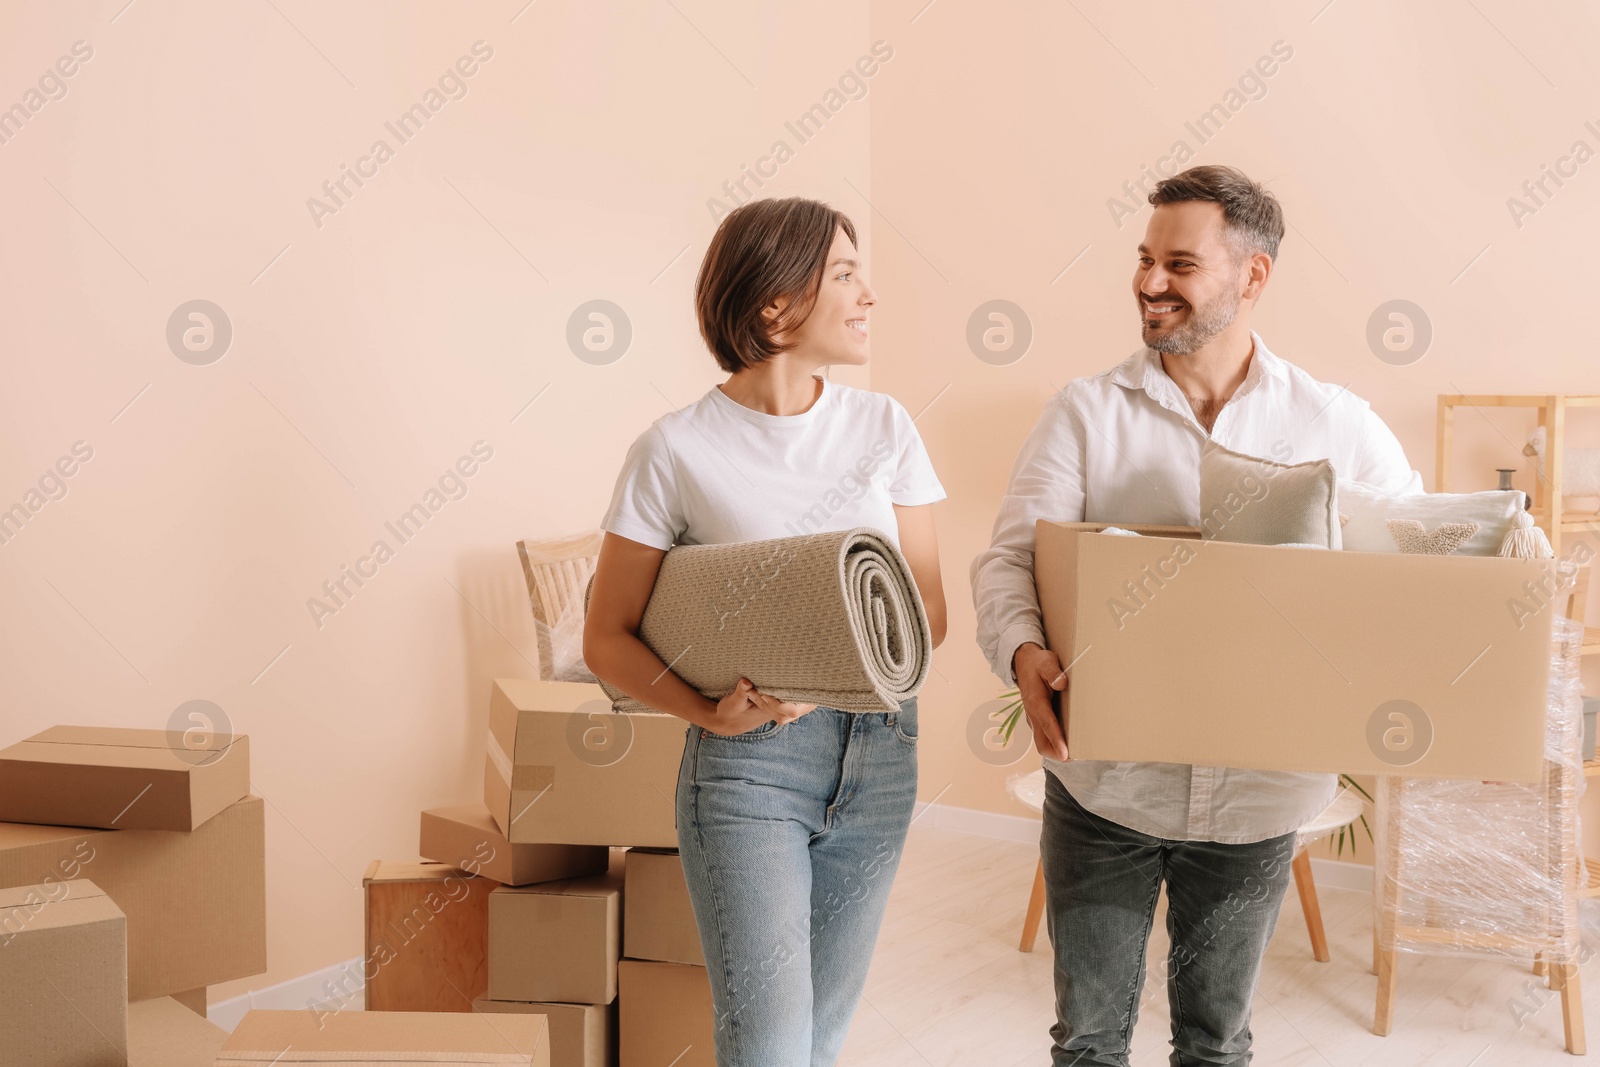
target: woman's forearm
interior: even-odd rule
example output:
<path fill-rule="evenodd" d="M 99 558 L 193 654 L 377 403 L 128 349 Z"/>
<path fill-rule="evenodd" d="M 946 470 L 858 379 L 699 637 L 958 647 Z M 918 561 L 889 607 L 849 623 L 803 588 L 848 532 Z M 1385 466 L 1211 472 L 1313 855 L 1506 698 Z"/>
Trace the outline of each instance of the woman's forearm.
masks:
<path fill-rule="evenodd" d="M 702 725 L 716 712 L 716 703 L 700 694 L 669 669 L 657 655 L 635 635 L 625 632 L 593 637 L 585 640 L 584 651 L 585 662 L 594 674 L 628 695 L 658 710 L 675 715 L 695 725 Z"/>

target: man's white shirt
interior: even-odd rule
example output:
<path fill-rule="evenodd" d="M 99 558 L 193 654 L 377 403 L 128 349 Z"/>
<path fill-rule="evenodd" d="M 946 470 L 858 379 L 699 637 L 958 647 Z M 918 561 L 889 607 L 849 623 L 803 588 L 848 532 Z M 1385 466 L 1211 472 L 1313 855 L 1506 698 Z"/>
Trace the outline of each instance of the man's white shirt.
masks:
<path fill-rule="evenodd" d="M 1146 347 L 1106 372 L 1071 380 L 1047 405 L 1016 458 L 988 548 L 970 566 L 979 643 L 996 675 L 1010 686 L 1014 652 L 1024 642 L 1045 643 L 1033 574 L 1036 520 L 1199 526 L 1199 459 L 1207 435 L 1178 385 L 1165 373 L 1159 352 Z M 1156 838 L 1241 843 L 1261 841 L 1299 829 L 1333 799 L 1336 776 L 1152 763 L 1044 759 L 1045 764 L 1082 806 L 1102 817 Z M 1339 478 L 1356 480 L 1393 492 L 1421 492 L 1424 486 L 1393 433 L 1366 402 L 1340 386 L 1324 383 L 1275 355 L 1253 331 L 1253 352 L 1245 379 L 1218 414 L 1208 437 L 1233 451 L 1293 464 L 1327 458 Z"/>

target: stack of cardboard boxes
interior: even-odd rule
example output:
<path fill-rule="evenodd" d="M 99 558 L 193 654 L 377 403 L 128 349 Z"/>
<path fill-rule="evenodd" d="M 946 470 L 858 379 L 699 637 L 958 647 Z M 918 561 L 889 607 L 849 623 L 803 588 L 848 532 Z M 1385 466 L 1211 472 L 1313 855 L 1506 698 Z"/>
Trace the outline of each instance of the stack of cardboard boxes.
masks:
<path fill-rule="evenodd" d="M 204 1019 L 207 985 L 261 973 L 266 967 L 263 804 L 250 793 L 248 738 L 211 733 L 58 726 L 0 751 L 0 1035 L 0 1064 L 160 1067 L 209 1067 L 227 1034 Z"/>
<path fill-rule="evenodd" d="M 713 1064 L 710 994 L 678 855 L 673 803 L 686 726 L 668 715 L 616 715 L 598 685 L 502 678 L 493 686 L 482 801 L 421 812 L 419 851 L 425 863 L 376 861 L 366 875 L 366 1006 L 369 1011 L 447 1011 L 544 1016 L 553 1067 L 603 1067 L 620 1064 Z"/>

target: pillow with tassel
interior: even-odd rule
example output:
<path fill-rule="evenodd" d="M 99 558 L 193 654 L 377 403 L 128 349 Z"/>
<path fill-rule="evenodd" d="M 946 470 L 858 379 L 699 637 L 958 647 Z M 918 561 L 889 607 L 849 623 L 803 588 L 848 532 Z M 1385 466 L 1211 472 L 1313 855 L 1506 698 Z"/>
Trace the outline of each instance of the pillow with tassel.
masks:
<path fill-rule="evenodd" d="M 1341 479 L 1338 484 L 1337 504 L 1341 522 L 1344 549 L 1356 551 L 1549 558 L 1553 556 L 1548 540 L 1525 510 L 1523 492 L 1497 490 L 1469 493 L 1390 493 L 1364 483 Z"/>

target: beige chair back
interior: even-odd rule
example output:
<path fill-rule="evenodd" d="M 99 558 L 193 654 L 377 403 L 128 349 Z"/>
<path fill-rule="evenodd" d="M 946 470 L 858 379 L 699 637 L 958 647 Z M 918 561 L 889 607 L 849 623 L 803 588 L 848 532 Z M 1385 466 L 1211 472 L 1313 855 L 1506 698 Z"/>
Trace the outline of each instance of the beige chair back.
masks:
<path fill-rule="evenodd" d="M 517 546 L 528 587 L 537 634 L 540 675 L 546 680 L 595 681 L 582 659 L 582 639 L 585 589 L 596 567 L 603 532 L 598 530 L 553 541 L 518 541 Z"/>

